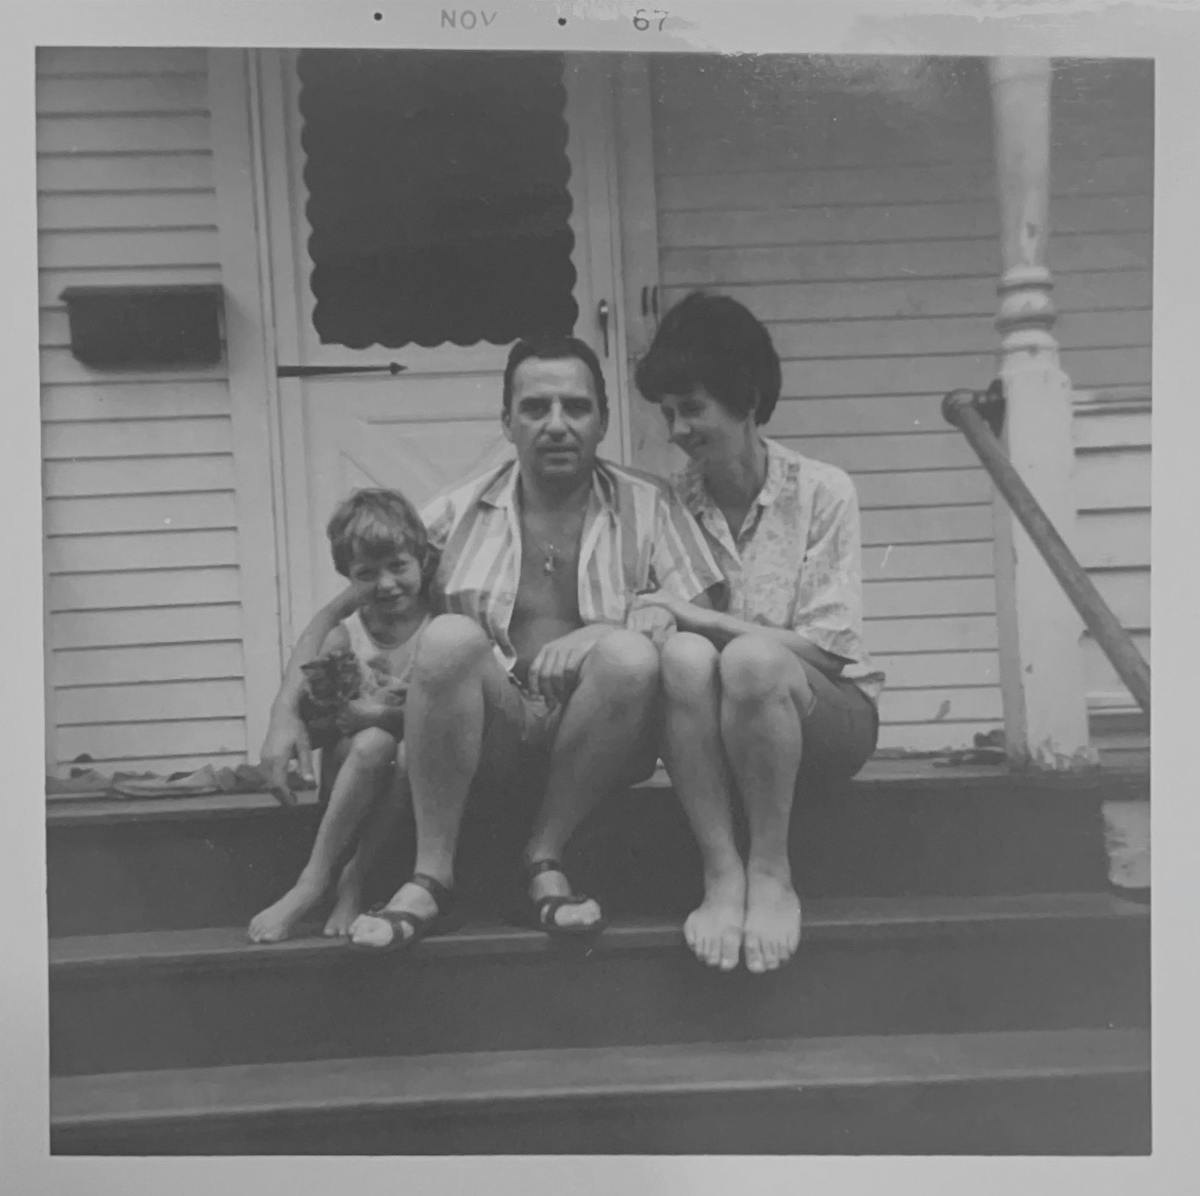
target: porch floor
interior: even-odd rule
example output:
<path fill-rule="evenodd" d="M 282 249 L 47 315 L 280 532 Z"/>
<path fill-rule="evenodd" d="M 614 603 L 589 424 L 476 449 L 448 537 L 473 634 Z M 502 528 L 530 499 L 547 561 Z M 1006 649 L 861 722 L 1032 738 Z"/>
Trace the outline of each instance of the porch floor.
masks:
<path fill-rule="evenodd" d="M 847 786 L 854 791 L 867 794 L 889 791 L 990 787 L 1008 777 L 1021 787 L 1070 792 L 1099 787 L 1129 787 L 1132 796 L 1147 797 L 1150 757 L 1148 750 L 1139 758 L 1123 761 L 1119 767 L 1103 767 L 1083 773 L 1013 773 L 1006 765 L 978 764 L 947 764 L 945 757 L 873 758 Z M 148 818 L 188 817 L 198 813 L 248 813 L 279 806 L 270 793 L 242 793 L 156 798 L 100 798 L 86 794 L 47 794 L 47 820 L 56 824 Z M 661 789 L 671 788 L 669 778 L 661 764 L 653 776 L 638 787 Z M 298 807 L 316 805 L 316 790 L 296 792 Z"/>

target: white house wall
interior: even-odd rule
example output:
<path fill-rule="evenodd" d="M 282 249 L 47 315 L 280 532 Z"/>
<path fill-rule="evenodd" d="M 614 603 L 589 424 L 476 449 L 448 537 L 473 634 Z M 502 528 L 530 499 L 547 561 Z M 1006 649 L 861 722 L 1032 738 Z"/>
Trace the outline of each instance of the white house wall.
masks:
<path fill-rule="evenodd" d="M 817 84 L 802 72 L 771 81 L 751 62 L 666 56 L 652 66 L 655 178 L 665 304 L 699 285 L 737 295 L 768 322 L 784 359 L 784 398 L 767 430 L 800 450 L 845 466 L 856 479 L 863 507 L 869 644 L 888 672 L 882 747 L 954 747 L 1001 723 L 988 479 L 938 410 L 942 393 L 956 386 L 984 386 L 995 373 L 998 236 L 989 106 L 982 72 L 917 95 L 914 119 L 894 95 L 881 103 L 868 75 Z M 202 50 L 46 49 L 38 58 L 40 285 L 51 764 L 60 767 L 86 752 L 103 768 L 179 769 L 246 758 L 245 641 L 277 637 L 279 628 L 245 626 L 229 391 L 226 368 L 153 374 L 91 372 L 72 358 L 61 290 L 72 284 L 222 281 L 206 57 Z M 1056 95 L 1050 261 L 1056 275 L 1064 365 L 1079 390 L 1076 549 L 1118 614 L 1148 652 L 1152 115 L 1147 66 L 1105 83 L 1088 67 Z M 1100 653 L 1085 640 L 1089 690 L 1101 729 L 1117 747 L 1139 741 L 1122 714 L 1131 703 Z"/>
<path fill-rule="evenodd" d="M 1055 188 L 1051 209 L 1050 266 L 1062 278 L 1063 312 L 1057 327 L 1066 368 L 1078 393 L 1075 417 L 1077 522 L 1072 545 L 1101 592 L 1148 659 L 1150 644 L 1151 343 L 1153 162 L 1153 65 L 1147 62 L 1128 62 L 1116 67 L 1096 62 L 1060 67 L 1055 82 L 1053 169 Z M 1115 762 L 1122 750 L 1144 748 L 1148 740 L 1144 718 L 1130 715 L 1135 703 L 1094 641 L 1085 634 L 1083 640 L 1093 735 L 1104 757 Z M 1086 289 L 1071 289 L 1083 276 L 1089 279 Z M 1077 217 L 1086 196 L 1086 223 Z"/>
<path fill-rule="evenodd" d="M 37 76 L 41 355 L 50 704 L 55 717 L 51 765 L 63 766 L 85 752 L 102 768 L 186 769 L 208 762 L 239 762 L 246 753 L 245 700 L 229 389 L 225 368 L 164 372 L 115 373 L 89 370 L 72 357 L 62 290 L 69 285 L 220 282 L 205 52 L 201 50 L 92 49 L 39 51 Z"/>
<path fill-rule="evenodd" d="M 863 510 L 868 643 L 890 677 L 881 705 L 881 748 L 931 749 L 968 744 L 974 733 L 1001 726 L 989 481 L 963 439 L 940 418 L 940 397 L 955 386 L 984 387 L 995 374 L 999 232 L 987 86 L 982 63 L 924 76 L 912 63 L 845 62 L 822 73 L 803 61 L 669 57 L 654 60 L 652 90 L 661 278 L 666 306 L 696 286 L 732 294 L 767 321 L 783 359 L 784 395 L 766 431 L 800 451 L 841 465 L 855 478 Z M 1104 398 L 1149 396 L 1151 111 L 1140 66 L 1112 88 L 1083 67 L 1086 95 L 1056 107 L 1050 263 L 1056 271 L 1064 366 L 1075 382 Z M 1148 629 L 1148 419 L 1101 414 L 1080 416 L 1078 548 L 1127 626 Z M 1089 681 L 1098 703 L 1110 703 L 1114 679 L 1089 643 Z"/>

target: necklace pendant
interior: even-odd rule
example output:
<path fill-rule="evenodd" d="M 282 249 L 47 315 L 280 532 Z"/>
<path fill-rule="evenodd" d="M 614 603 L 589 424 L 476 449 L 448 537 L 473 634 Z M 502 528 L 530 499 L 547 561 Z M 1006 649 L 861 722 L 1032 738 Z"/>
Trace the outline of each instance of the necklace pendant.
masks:
<path fill-rule="evenodd" d="M 556 568 L 556 552 L 551 548 L 546 554 L 543 569 L 544 573 L 551 574 L 555 572 Z"/>

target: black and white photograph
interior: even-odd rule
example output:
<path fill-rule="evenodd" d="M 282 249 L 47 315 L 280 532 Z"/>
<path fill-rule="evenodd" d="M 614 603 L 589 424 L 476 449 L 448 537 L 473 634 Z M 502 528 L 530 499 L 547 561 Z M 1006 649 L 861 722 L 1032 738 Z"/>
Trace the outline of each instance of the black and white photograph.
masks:
<path fill-rule="evenodd" d="M 1151 56 L 681 49 L 666 8 L 628 9 L 645 50 L 488 46 L 486 10 L 440 6 L 437 46 L 339 42 L 38 45 L 36 49 L 36 199 L 45 736 L 45 925 L 50 1156 L 1150 1156 L 1151 1152 L 1150 651 L 1156 64 Z"/>

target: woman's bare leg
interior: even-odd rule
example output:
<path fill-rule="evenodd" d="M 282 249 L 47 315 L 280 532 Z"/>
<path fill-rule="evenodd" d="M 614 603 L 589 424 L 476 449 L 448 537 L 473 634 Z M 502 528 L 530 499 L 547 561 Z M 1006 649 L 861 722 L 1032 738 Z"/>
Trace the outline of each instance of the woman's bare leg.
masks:
<path fill-rule="evenodd" d="M 746 871 L 736 846 L 731 807 L 733 780 L 721 743 L 720 710 L 720 685 L 717 649 L 705 638 L 685 631 L 670 638 L 663 648 L 661 668 L 665 702 L 664 759 L 676 793 L 692 827 L 701 854 L 704 876 L 704 901 L 685 921 L 684 932 L 688 945 L 701 962 L 728 972 L 737 966 L 740 957 L 746 895 Z"/>
<path fill-rule="evenodd" d="M 791 652 L 763 636 L 744 635 L 727 644 L 720 657 L 722 739 L 738 789 L 746 808 L 750 837 L 743 944 L 748 970 L 757 973 L 776 969 L 794 954 L 800 939 L 801 917 L 800 902 L 793 885 L 788 850 L 788 830 L 803 747 L 801 713 L 812 699 L 802 664 Z"/>

